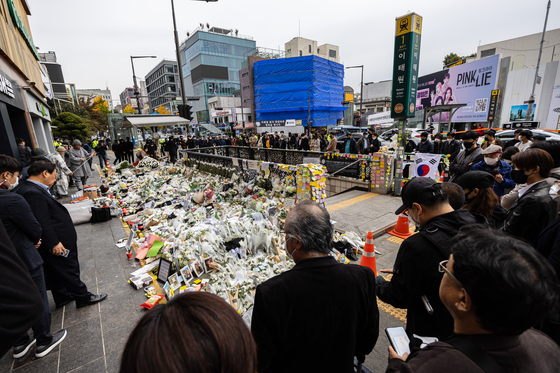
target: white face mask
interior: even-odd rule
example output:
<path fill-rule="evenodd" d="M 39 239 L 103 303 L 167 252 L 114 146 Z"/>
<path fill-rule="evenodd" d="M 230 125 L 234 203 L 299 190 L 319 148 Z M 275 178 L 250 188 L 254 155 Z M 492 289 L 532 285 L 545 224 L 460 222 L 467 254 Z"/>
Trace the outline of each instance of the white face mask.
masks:
<path fill-rule="evenodd" d="M 487 165 L 492 166 L 496 165 L 498 163 L 499 159 L 497 158 L 484 157 L 484 161 Z"/>
<path fill-rule="evenodd" d="M 438 143 L 442 140 L 438 139 L 433 140 L 437 143 Z"/>
<path fill-rule="evenodd" d="M 14 184 L 12 184 L 6 179 L 3 181 L 9 184 L 8 190 L 12 190 L 19 184 L 19 180 L 17 177 L 16 180 Z"/>

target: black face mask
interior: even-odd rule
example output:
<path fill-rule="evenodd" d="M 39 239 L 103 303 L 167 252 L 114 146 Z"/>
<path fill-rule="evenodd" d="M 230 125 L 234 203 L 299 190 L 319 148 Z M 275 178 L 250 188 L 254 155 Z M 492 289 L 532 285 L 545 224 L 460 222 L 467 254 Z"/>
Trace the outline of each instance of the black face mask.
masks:
<path fill-rule="evenodd" d="M 471 192 L 467 193 L 465 193 L 465 204 L 469 204 L 475 199 L 473 198 L 468 198 L 468 196 Z"/>
<path fill-rule="evenodd" d="M 470 149 L 473 145 L 474 143 L 474 141 L 470 141 L 468 142 L 463 142 L 463 146 L 464 145 L 466 149 Z"/>
<path fill-rule="evenodd" d="M 512 170 L 511 173 L 511 179 L 517 184 L 523 184 L 527 183 L 527 178 L 528 180 L 529 175 L 526 175 L 524 170 Z"/>

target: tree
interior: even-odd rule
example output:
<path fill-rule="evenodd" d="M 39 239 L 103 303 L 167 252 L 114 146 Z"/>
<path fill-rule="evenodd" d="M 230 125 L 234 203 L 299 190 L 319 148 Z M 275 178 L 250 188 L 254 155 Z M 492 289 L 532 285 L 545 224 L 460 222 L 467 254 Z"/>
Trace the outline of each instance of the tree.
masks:
<path fill-rule="evenodd" d="M 109 105 L 107 101 L 102 98 L 102 96 L 99 96 L 93 100 L 93 110 L 104 114 L 110 113 Z"/>
<path fill-rule="evenodd" d="M 170 114 L 170 112 L 166 110 L 166 108 L 162 105 L 160 105 L 156 110 L 157 113 L 162 114 Z"/>
<path fill-rule="evenodd" d="M 60 137 L 65 138 L 72 140 L 77 139 L 83 139 L 89 136 L 92 131 L 80 116 L 69 112 L 61 112 L 52 122 L 53 126 L 58 127 L 53 129 L 53 132 L 56 137 Z"/>
<path fill-rule="evenodd" d="M 124 113 L 133 114 L 131 113 L 136 113 L 136 110 L 130 105 L 132 104 L 128 104 L 123 110 Z"/>
<path fill-rule="evenodd" d="M 449 54 L 445 56 L 443 61 L 443 65 L 446 66 L 454 62 L 457 62 L 461 60 L 463 58 L 454 53 L 449 53 Z"/>

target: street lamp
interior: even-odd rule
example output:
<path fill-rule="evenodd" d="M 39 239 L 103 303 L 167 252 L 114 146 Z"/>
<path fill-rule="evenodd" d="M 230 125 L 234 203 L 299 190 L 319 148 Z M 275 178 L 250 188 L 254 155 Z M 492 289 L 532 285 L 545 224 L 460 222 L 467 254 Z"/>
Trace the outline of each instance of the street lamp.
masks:
<path fill-rule="evenodd" d="M 316 85 L 308 87 L 308 116 L 307 129 L 309 132 L 309 126 L 311 122 L 310 113 L 310 90 L 315 87 L 319 86 L 322 83 L 317 83 Z"/>
<path fill-rule="evenodd" d="M 155 56 L 130 56 L 132 68 L 133 75 L 134 91 L 137 101 L 137 106 L 138 114 L 141 114 L 140 107 L 140 103 L 139 98 L 140 94 L 138 90 L 137 80 L 136 78 L 134 66 L 133 61 L 134 59 L 147 58 L 158 58 Z"/>
<path fill-rule="evenodd" d="M 346 67 L 346 69 L 355 68 L 361 68 L 361 82 L 360 99 L 360 107 L 359 112 L 360 110 L 360 117 L 362 113 L 363 94 L 363 65 L 359 65 L 357 66 L 352 66 Z M 360 121 L 360 125 L 361 127 L 361 123 Z"/>
<path fill-rule="evenodd" d="M 174 31 L 174 35 L 176 50 L 176 54 L 178 65 L 179 78 L 181 85 L 181 92 L 182 104 L 184 108 L 188 104 L 186 99 L 184 82 L 183 77 L 182 66 L 180 58 L 180 54 L 179 43 L 177 28 L 176 23 L 176 19 L 174 5 L 174 0 L 171 0 L 172 12 Z M 219 0 L 194 0 L 197 1 L 216 2 Z M 187 133 L 190 133 L 190 125 L 186 128 L 188 129 Z"/>

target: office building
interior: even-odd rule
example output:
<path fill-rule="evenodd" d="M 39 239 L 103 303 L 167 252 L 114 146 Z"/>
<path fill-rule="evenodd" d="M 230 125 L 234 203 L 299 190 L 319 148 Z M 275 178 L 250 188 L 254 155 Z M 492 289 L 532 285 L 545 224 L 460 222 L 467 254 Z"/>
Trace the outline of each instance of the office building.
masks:
<path fill-rule="evenodd" d="M 74 84 L 66 84 L 63 74 L 61 64 L 58 63 L 55 51 L 50 51 L 46 53 L 38 53 L 39 64 L 44 67 L 48 75 L 48 85 L 50 85 L 47 89 L 54 100 L 58 100 L 71 103 L 77 99 Z"/>
<path fill-rule="evenodd" d="M 152 111 L 156 110 L 160 106 L 164 106 L 171 113 L 173 108 L 172 109 L 171 101 L 175 101 L 177 96 L 181 96 L 180 91 L 180 86 L 177 61 L 164 59 L 157 64 L 145 77 L 146 92 L 148 97 L 147 100 Z"/>
<path fill-rule="evenodd" d="M 3 1 L 3 17 L 0 17 L 1 27 L 0 34 L 0 153 L 20 159 L 15 138 L 22 138 L 30 148 L 40 147 L 48 152 L 54 151 L 50 112 L 46 100 L 46 88 L 43 82 L 48 83 L 46 72 L 41 69 L 39 63 L 39 56 L 33 41 L 28 19 L 31 13 L 26 0 Z"/>
<path fill-rule="evenodd" d="M 235 92 L 240 90 L 239 71 L 242 67 L 246 53 L 256 47 L 256 43 L 251 37 L 240 35 L 237 31 L 215 27 L 205 27 L 201 24 L 199 28 L 188 34 L 188 39 L 182 42 L 180 48 L 180 56 L 185 87 L 185 93 L 187 97 L 200 97 L 200 99 L 187 102 L 193 107 L 194 118 L 193 123 L 209 123 L 211 120 L 208 109 L 208 99 L 213 96 L 233 96 Z"/>
<path fill-rule="evenodd" d="M 127 105 L 131 105 L 138 113 L 138 105 L 136 99 L 134 88 L 130 87 L 128 87 L 123 90 L 119 96 L 122 108 L 124 109 Z M 142 102 L 143 102 L 141 97 L 140 100 L 140 109 L 141 111 L 143 106 Z M 139 94 L 140 96 L 140 92 L 139 90 Z"/>
<path fill-rule="evenodd" d="M 313 40 L 300 37 L 296 37 L 285 44 L 285 52 L 287 58 L 294 57 L 298 57 L 314 55 L 338 63 L 340 59 L 339 54 L 339 47 L 331 44 L 325 44 L 318 46 L 318 42 Z"/>
<path fill-rule="evenodd" d="M 76 89 L 76 94 L 77 98 L 84 98 L 85 100 L 89 99 L 93 100 L 101 96 L 103 100 L 107 101 L 110 110 L 113 110 L 111 91 L 107 88 L 105 89 Z"/>

